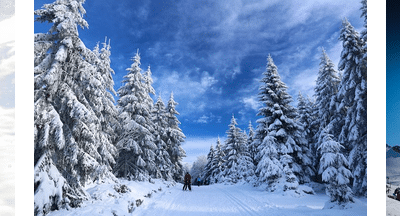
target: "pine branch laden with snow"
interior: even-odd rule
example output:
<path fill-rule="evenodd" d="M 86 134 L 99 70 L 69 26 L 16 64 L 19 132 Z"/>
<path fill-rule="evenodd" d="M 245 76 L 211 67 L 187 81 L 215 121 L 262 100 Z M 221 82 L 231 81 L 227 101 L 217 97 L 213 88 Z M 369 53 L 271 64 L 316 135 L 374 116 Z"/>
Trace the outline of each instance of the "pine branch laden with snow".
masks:
<path fill-rule="evenodd" d="M 87 23 L 83 18 L 85 11 L 82 5 L 84 0 L 58 1 L 51 4 L 45 4 L 43 8 L 35 11 L 36 21 L 51 23 L 52 26 L 47 34 L 41 33 L 35 34 L 34 45 L 34 90 L 35 112 L 34 128 L 35 134 L 35 214 L 45 214 L 51 210 L 67 206 L 78 206 L 79 202 L 87 198 L 87 194 L 84 193 L 82 187 L 95 181 L 117 181 L 111 171 L 116 150 L 112 144 L 113 128 L 105 125 L 105 121 L 115 122 L 115 110 L 111 93 L 113 91 L 112 70 L 109 66 L 109 54 L 103 49 L 101 57 L 86 47 L 79 37 L 77 26 L 88 27 Z M 52 191 L 43 189 L 51 183 L 56 188 Z M 46 199 L 49 203 L 41 202 Z"/>
<path fill-rule="evenodd" d="M 356 196 L 367 196 L 366 178 L 367 172 L 367 111 L 367 84 L 366 61 L 363 60 L 364 56 L 366 57 L 366 48 L 364 49 L 365 44 L 364 40 L 359 37 L 358 33 L 349 22 L 346 18 L 342 24 L 342 28 L 339 40 L 343 42 L 343 48 L 339 65 L 339 70 L 343 71 L 343 78 L 340 84 L 338 95 L 340 103 L 338 108 L 338 112 L 343 113 L 342 121 L 335 126 L 342 129 L 339 138 L 339 142 L 343 143 L 346 150 L 350 152 L 349 157 L 350 166 L 353 174 L 353 191 Z"/>
<path fill-rule="evenodd" d="M 349 202 L 354 202 L 353 197 L 352 191 L 348 185 L 350 181 L 352 175 L 348 168 L 349 164 L 345 156 L 339 151 L 344 147 L 332 139 L 333 135 L 329 134 L 328 130 L 323 130 L 320 136 L 320 140 L 321 144 L 318 149 L 320 151 L 321 157 L 319 172 L 319 174 L 322 174 L 322 180 L 327 183 L 326 192 L 329 197 L 330 195 L 330 201 L 338 204 L 339 205 L 344 205 Z"/>
<path fill-rule="evenodd" d="M 263 117 L 257 120 L 258 124 L 254 140 L 255 144 L 259 147 L 259 155 L 256 157 L 261 161 L 264 155 L 260 155 L 264 148 L 270 148 L 271 141 L 266 142 L 265 137 L 269 136 L 274 138 L 275 148 L 277 153 L 274 159 L 269 159 L 273 161 L 277 160 L 281 163 L 281 167 L 286 169 L 285 173 L 290 173 L 289 168 L 294 173 L 299 180 L 303 182 L 310 178 L 305 171 L 304 167 L 308 168 L 305 170 L 312 170 L 306 140 L 304 139 L 303 128 L 295 119 L 297 115 L 296 109 L 290 105 L 292 98 L 286 91 L 288 87 L 281 80 L 276 66 L 269 54 L 267 67 L 261 82 L 262 83 L 259 89 L 259 99 L 264 106 L 260 109 L 257 115 Z M 257 174 L 259 176 L 261 171 L 264 167 L 258 163 Z M 286 160 L 283 155 L 288 155 L 293 160 Z M 291 181 L 292 177 L 285 179 Z M 279 173 L 283 173 L 282 169 Z M 287 187 L 290 189 L 294 187 Z"/>

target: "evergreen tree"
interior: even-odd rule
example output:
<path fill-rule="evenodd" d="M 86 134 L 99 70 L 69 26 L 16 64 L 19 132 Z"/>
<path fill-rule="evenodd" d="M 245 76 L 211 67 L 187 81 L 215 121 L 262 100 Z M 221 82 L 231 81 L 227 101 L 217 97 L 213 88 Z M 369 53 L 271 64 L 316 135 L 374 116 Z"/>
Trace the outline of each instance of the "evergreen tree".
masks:
<path fill-rule="evenodd" d="M 261 81 L 262 83 L 259 89 L 259 98 L 263 105 L 265 106 L 259 109 L 258 116 L 263 116 L 263 118 L 257 120 L 258 125 L 257 128 L 254 141 L 257 146 L 266 147 L 272 142 L 262 143 L 267 141 L 265 138 L 267 135 L 273 137 L 276 145 L 277 156 L 277 160 L 279 160 L 285 172 L 281 171 L 287 176 L 283 176 L 288 186 L 287 189 L 293 189 L 296 184 L 296 179 L 292 179 L 291 172 L 293 172 L 298 178 L 300 177 L 305 181 L 306 174 L 304 171 L 302 166 L 310 166 L 310 159 L 304 149 L 306 142 L 302 135 L 302 127 L 296 122 L 293 120 L 298 116 L 295 108 L 290 105 L 292 98 L 286 91 L 288 86 L 281 81 L 276 67 L 270 55 L 268 59 L 267 69 Z M 258 164 L 258 174 L 263 169 L 262 165 Z M 256 157 L 262 160 L 263 154 Z M 266 152 L 261 149 L 259 147 L 259 152 Z"/>
<path fill-rule="evenodd" d="M 207 156 L 207 163 L 204 169 L 204 173 L 201 175 L 203 176 L 205 181 L 207 182 L 210 181 L 212 169 L 215 165 L 216 164 L 213 164 L 215 152 L 213 146 L 214 145 L 211 145 L 210 150 Z"/>
<path fill-rule="evenodd" d="M 310 100 L 306 101 L 302 95 L 299 91 L 298 102 L 298 117 L 297 122 L 302 125 L 303 128 L 302 133 L 303 131 L 302 137 L 304 137 L 304 141 L 300 147 L 302 149 L 300 154 L 302 159 L 299 163 L 302 167 L 302 173 L 299 177 L 300 183 L 310 182 L 312 177 L 315 175 L 315 170 L 312 165 L 313 165 L 312 156 L 312 139 L 314 130 L 312 130 L 312 124 L 314 120 L 313 117 L 312 109 Z"/>
<path fill-rule="evenodd" d="M 102 142 L 100 146 L 99 152 L 102 156 L 103 160 L 103 164 L 106 164 L 108 170 L 112 172 L 112 168 L 116 163 L 114 158 L 117 156 L 117 150 L 113 143 L 114 143 L 116 139 L 119 126 L 118 118 L 118 114 L 117 110 L 115 106 L 115 102 L 114 98 L 112 94 L 117 95 L 113 87 L 114 83 L 111 74 L 114 74 L 114 71 L 111 67 L 110 62 L 111 50 L 110 42 L 105 41 L 101 50 L 99 52 L 99 46 L 97 45 L 94 50 L 95 55 L 98 57 L 98 61 L 92 63 L 97 66 L 99 74 L 99 78 L 100 82 L 104 85 L 104 88 L 96 89 L 92 91 L 92 95 L 96 95 L 95 100 L 89 102 L 93 104 L 95 108 L 94 111 L 99 120 L 101 125 L 101 129 L 99 132 L 99 140 Z"/>
<path fill-rule="evenodd" d="M 156 138 L 155 143 L 157 146 L 156 155 L 156 159 L 155 163 L 159 167 L 157 177 L 159 178 L 161 177 L 167 180 L 172 180 L 172 163 L 170 159 L 170 156 L 167 151 L 167 146 L 164 140 L 166 140 L 166 129 L 168 125 L 166 118 L 166 111 L 165 106 L 160 95 L 158 99 L 153 108 L 152 114 L 153 120 L 155 127 L 155 134 Z"/>
<path fill-rule="evenodd" d="M 248 149 L 249 155 L 251 159 L 251 160 L 255 167 L 257 166 L 258 162 L 256 159 L 256 155 L 258 151 L 257 152 L 257 147 L 254 142 L 254 137 L 255 133 L 252 125 L 250 120 L 248 128 L 249 132 L 247 142 Z"/>
<path fill-rule="evenodd" d="M 174 101 L 173 93 L 171 93 L 170 98 L 168 102 L 166 115 L 167 119 L 168 126 L 166 131 L 167 137 L 167 150 L 170 156 L 171 161 L 173 165 L 174 174 L 173 178 L 177 181 L 182 180 L 184 175 L 183 171 L 182 158 L 186 157 L 186 153 L 181 146 L 181 143 L 184 142 L 185 136 L 182 131 L 179 127 L 180 122 L 175 115 L 180 115 L 175 109 L 175 107 L 178 103 Z"/>
<path fill-rule="evenodd" d="M 233 115 L 229 126 L 229 130 L 227 132 L 227 139 L 225 145 L 225 149 L 226 153 L 224 166 L 225 168 L 223 175 L 227 182 L 236 183 L 239 181 L 244 180 L 254 175 L 254 168 L 248 153 L 248 150 L 246 145 L 247 141 L 245 135 L 240 128 L 236 127 L 237 123 Z"/>
<path fill-rule="evenodd" d="M 275 137 L 267 135 L 258 147 L 259 153 L 257 155 L 259 163 L 256 169 L 256 173 L 259 178 L 259 183 L 267 183 L 269 191 L 274 191 L 277 189 L 276 186 L 283 174 L 283 168 L 280 161 L 278 159 L 278 155 Z"/>
<path fill-rule="evenodd" d="M 102 59 L 84 45 L 79 37 L 77 26 L 88 27 L 87 23 L 83 18 L 85 11 L 82 5 L 85 0 L 66 0 L 43 5 L 43 8 L 35 11 L 36 21 L 53 24 L 48 33 L 35 33 L 34 42 L 34 151 L 35 215 L 47 214 L 50 210 L 68 206 L 76 207 L 89 196 L 82 187 L 95 181 L 116 180 L 110 169 L 113 163 L 114 150 L 111 141 L 112 132 L 104 127 L 102 118 L 112 118 L 112 111 L 105 111 L 113 108 L 104 97 L 108 96 L 108 91 L 112 91 L 112 82 L 105 85 L 104 81 L 110 81 L 112 70 L 104 64 L 107 56 Z"/>
<path fill-rule="evenodd" d="M 364 41 L 360 39 L 358 33 L 345 18 L 343 22 L 341 33 L 339 38 L 343 43 L 343 48 L 339 65 L 339 70 L 343 71 L 343 78 L 341 82 L 338 94 L 338 98 L 340 102 L 339 108 L 339 112 L 344 114 L 344 123 L 341 128 L 341 132 L 339 136 L 339 142 L 344 144 L 347 151 L 350 151 L 349 156 L 350 167 L 353 174 L 353 191 L 355 195 L 362 196 L 367 196 L 367 79 L 366 66 L 363 60 L 366 50 L 363 49 L 364 45 Z"/>
<path fill-rule="evenodd" d="M 330 105 L 333 97 L 337 94 L 340 81 L 337 72 L 334 68 L 334 65 L 323 48 L 321 58 L 320 66 L 316 83 L 315 92 L 316 104 L 318 115 L 317 119 L 320 126 L 320 132 L 331 122 L 334 110 L 331 109 Z"/>
<path fill-rule="evenodd" d="M 154 142 L 153 125 L 151 118 L 151 107 L 148 102 L 148 89 L 145 84 L 141 73 L 140 64 L 140 57 L 138 51 L 133 59 L 131 67 L 127 69 L 128 73 L 124 78 L 123 82 L 124 84 L 118 91 L 120 98 L 118 101 L 120 112 L 120 121 L 122 126 L 122 130 L 117 143 L 117 147 L 119 151 L 119 155 L 115 171 L 117 175 L 126 178 L 138 180 L 145 180 L 156 176 L 157 170 L 155 162 L 155 151 L 157 147 Z"/>
<path fill-rule="evenodd" d="M 225 159 L 224 161 L 225 155 L 223 149 L 222 151 L 222 146 L 221 144 L 220 139 L 218 136 L 217 143 L 214 157 L 212 161 L 213 167 L 212 165 L 211 173 L 210 182 L 215 183 L 220 182 L 221 176 L 221 175 L 224 170 L 223 164 L 225 163 Z"/>
<path fill-rule="evenodd" d="M 316 150 L 322 144 L 318 142 L 318 138 L 323 130 L 327 127 L 328 124 L 334 124 L 341 119 L 341 115 L 337 115 L 333 105 L 335 104 L 337 94 L 340 81 L 337 72 L 334 68 L 334 65 L 326 53 L 324 49 L 322 49 L 322 53 L 318 75 L 316 83 L 315 91 L 316 105 L 315 114 L 316 118 L 314 124 L 318 129 L 315 135 L 314 148 L 312 148 Z M 321 155 L 318 154 L 318 151 L 315 151 L 316 155 L 314 164 L 316 168 L 319 167 L 319 163 Z M 338 130 L 330 132 L 337 135 L 338 135 Z M 317 180 L 322 179 L 318 175 Z"/>
<path fill-rule="evenodd" d="M 321 144 L 318 149 L 320 151 L 321 157 L 319 172 L 319 174 L 322 174 L 322 180 L 327 183 L 326 192 L 329 197 L 330 195 L 330 201 L 335 202 L 340 205 L 345 204 L 349 202 L 353 202 L 352 192 L 348 185 L 350 181 L 351 173 L 348 169 L 349 164 L 345 156 L 339 152 L 344 147 L 332 139 L 332 135 L 328 133 L 328 130 L 323 130 L 321 134 L 319 139 Z"/>

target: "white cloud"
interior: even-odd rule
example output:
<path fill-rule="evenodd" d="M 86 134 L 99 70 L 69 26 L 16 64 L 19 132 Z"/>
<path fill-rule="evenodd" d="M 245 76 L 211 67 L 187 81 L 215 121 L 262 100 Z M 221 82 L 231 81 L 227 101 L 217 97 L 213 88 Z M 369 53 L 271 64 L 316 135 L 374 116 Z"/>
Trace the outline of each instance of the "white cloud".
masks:
<path fill-rule="evenodd" d="M 174 98 L 180 105 L 179 109 L 182 116 L 191 115 L 189 114 L 201 112 L 206 108 L 207 100 L 206 94 L 210 92 L 217 92 L 212 88 L 218 81 L 206 71 L 202 73 L 200 78 L 192 77 L 189 74 L 191 73 L 179 73 L 176 71 L 169 72 L 164 69 L 160 68 L 153 70 L 153 75 L 157 73 L 159 75 L 161 71 L 161 76 L 157 76 L 154 80 L 154 87 L 157 93 L 161 94 L 164 101 L 168 101 L 170 92 L 174 92 Z M 196 69 L 191 70 L 195 71 Z"/>
<path fill-rule="evenodd" d="M 258 111 L 258 110 L 261 106 L 261 105 L 256 95 L 253 96 L 247 97 L 246 97 L 242 99 L 242 102 L 245 106 L 247 108 L 254 109 L 252 110 Z"/>
<path fill-rule="evenodd" d="M 203 115 L 203 116 L 199 118 L 199 119 L 194 122 L 199 123 L 207 124 L 209 121 L 209 117 L 205 115 Z"/>
<path fill-rule="evenodd" d="M 211 122 L 221 123 L 221 118 L 223 117 L 219 116 L 215 116 L 214 114 L 210 113 L 207 115 L 203 115 L 199 118 L 198 119 L 193 121 L 193 122 L 203 124 L 207 124 Z"/>
<path fill-rule="evenodd" d="M 182 147 L 186 152 L 187 157 L 184 157 L 183 160 L 184 163 L 190 163 L 190 164 L 194 162 L 198 156 L 202 155 L 206 155 L 209 153 L 210 147 L 212 144 L 214 148 L 215 149 L 218 137 L 188 137 L 184 143 L 183 143 Z M 223 144 L 224 143 L 226 138 L 224 137 L 220 137 L 221 144 Z"/>
<path fill-rule="evenodd" d="M 316 84 L 316 80 L 318 75 L 318 67 L 306 70 L 298 74 L 293 80 L 290 84 L 290 88 L 289 89 L 294 100 L 297 96 L 299 91 L 301 91 L 303 96 L 308 95 L 311 97 L 314 95 L 314 88 Z"/>

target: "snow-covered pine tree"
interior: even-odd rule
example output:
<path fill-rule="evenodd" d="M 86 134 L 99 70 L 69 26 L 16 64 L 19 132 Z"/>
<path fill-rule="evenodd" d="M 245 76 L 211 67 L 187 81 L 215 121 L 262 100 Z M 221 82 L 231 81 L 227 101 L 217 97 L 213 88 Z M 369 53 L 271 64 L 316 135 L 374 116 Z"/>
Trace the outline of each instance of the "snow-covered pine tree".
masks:
<path fill-rule="evenodd" d="M 173 93 L 171 92 L 170 98 L 168 102 L 166 115 L 167 119 L 168 126 L 166 130 L 167 138 L 166 142 L 167 144 L 167 150 L 170 156 L 171 161 L 173 166 L 173 172 L 174 172 L 173 176 L 174 180 L 179 181 L 183 179 L 184 171 L 183 173 L 182 158 L 186 157 L 186 153 L 181 146 L 185 138 L 186 138 L 181 129 L 179 128 L 180 122 L 176 116 L 180 114 L 175 110 L 175 107 L 178 103 L 174 101 Z"/>
<path fill-rule="evenodd" d="M 327 183 L 326 192 L 329 197 L 330 195 L 330 202 L 336 203 L 340 205 L 344 205 L 349 202 L 354 202 L 351 189 L 348 186 L 351 177 L 351 173 L 348 169 L 349 164 L 345 156 L 341 153 L 342 145 L 332 139 L 332 135 L 326 129 L 321 132 L 319 139 L 321 144 L 318 148 L 318 151 L 320 151 L 321 157 L 319 172 L 322 176 L 322 180 Z"/>
<path fill-rule="evenodd" d="M 99 139 L 101 142 L 99 152 L 103 159 L 103 163 L 110 172 L 112 172 L 112 168 L 115 164 L 115 157 L 117 156 L 118 152 L 114 144 L 117 137 L 117 133 L 119 128 L 118 115 L 114 98 L 112 94 L 116 95 L 114 88 L 114 82 L 111 74 L 114 74 L 114 71 L 111 67 L 111 63 L 110 59 L 111 53 L 110 39 L 107 44 L 107 37 L 100 51 L 98 44 L 93 51 L 99 60 L 92 62 L 98 68 L 99 76 L 99 80 L 104 86 L 104 88 L 92 90 L 91 100 L 89 102 L 95 107 L 94 111 L 99 120 L 101 125 L 101 129 L 99 132 Z"/>
<path fill-rule="evenodd" d="M 258 147 L 259 152 L 257 155 L 259 161 L 258 165 L 256 169 L 256 173 L 258 177 L 259 183 L 260 184 L 266 183 L 268 186 L 268 190 L 273 192 L 277 189 L 276 186 L 283 174 L 283 168 L 281 163 L 278 159 L 278 153 L 276 149 L 276 145 L 275 141 L 276 139 L 272 136 L 267 135 Z"/>
<path fill-rule="evenodd" d="M 87 23 L 83 18 L 85 11 L 82 5 L 85 0 L 65 0 L 43 5 L 43 8 L 35 11 L 36 21 L 53 24 L 48 33 L 41 33 L 35 34 L 34 43 L 34 117 L 34 147 L 35 153 L 34 157 L 35 173 L 34 181 L 35 185 L 35 215 L 47 214 L 50 210 L 68 206 L 77 207 L 82 200 L 89 198 L 82 186 L 97 180 L 101 181 L 109 179 L 116 180 L 109 169 L 113 161 L 112 145 L 104 146 L 108 141 L 101 141 L 103 130 L 100 117 L 101 110 L 109 108 L 104 104 L 97 104 L 99 98 L 104 97 L 107 91 L 113 89 L 104 84 L 103 75 L 107 76 L 111 71 L 100 64 L 102 60 L 92 51 L 86 47 L 79 37 L 77 26 L 88 27 Z"/>
<path fill-rule="evenodd" d="M 204 173 L 202 175 L 204 179 L 206 182 L 210 181 L 212 169 L 215 165 L 213 164 L 215 151 L 214 150 L 212 143 L 210 149 L 210 150 L 207 156 L 207 163 L 204 169 Z"/>
<path fill-rule="evenodd" d="M 334 68 L 335 66 L 326 53 L 324 49 L 322 49 L 322 55 L 320 59 L 321 60 L 318 75 L 316 82 L 315 93 L 314 95 L 316 99 L 316 106 L 318 109 L 318 115 L 317 119 L 320 126 L 319 132 L 322 131 L 331 121 L 334 110 L 331 110 L 330 106 L 332 98 L 337 94 L 340 81 L 337 72 Z M 318 132 L 317 138 L 319 136 Z"/>
<path fill-rule="evenodd" d="M 289 185 L 288 189 L 292 189 L 295 184 L 292 180 L 290 169 L 298 177 L 304 178 L 306 174 L 303 171 L 302 166 L 310 166 L 311 159 L 303 151 L 303 147 L 306 143 L 302 133 L 303 128 L 298 123 L 294 121 L 297 115 L 295 108 L 290 105 L 292 98 L 286 91 L 288 86 L 281 81 L 276 67 L 270 55 L 268 57 L 268 62 L 266 70 L 263 74 L 266 75 L 261 79 L 262 84 L 259 89 L 259 99 L 264 106 L 259 109 L 258 116 L 263 116 L 263 118 L 257 120 L 258 125 L 257 128 L 254 141 L 257 146 L 265 147 L 269 145 L 264 138 L 268 135 L 275 138 L 277 157 L 285 171 L 284 181 Z M 263 169 L 262 165 L 258 164 L 258 174 Z M 256 157 L 261 161 L 264 155 L 260 155 Z M 263 149 L 259 148 L 259 152 L 264 152 Z"/>
<path fill-rule="evenodd" d="M 258 161 L 257 162 L 256 157 L 257 151 L 258 153 L 257 147 L 253 141 L 254 141 L 254 136 L 255 134 L 254 129 L 250 120 L 248 128 L 249 132 L 248 134 L 247 143 L 249 155 L 251 159 L 251 160 L 255 167 L 257 167 Z"/>
<path fill-rule="evenodd" d="M 148 68 L 145 73 L 143 77 L 144 83 L 145 88 L 147 92 L 146 96 L 146 100 L 147 106 L 153 107 L 153 101 L 150 95 L 150 94 L 155 95 L 155 91 L 153 87 L 152 86 L 153 82 L 152 77 L 151 78 L 152 73 L 150 69 L 150 66 L 148 66 Z"/>
<path fill-rule="evenodd" d="M 117 143 L 119 155 L 115 169 L 115 173 L 119 176 L 126 178 L 138 180 L 146 180 L 156 175 L 157 171 L 157 167 L 155 163 L 155 158 L 156 154 L 154 152 L 157 148 L 154 142 L 153 125 L 151 118 L 151 106 L 148 102 L 148 89 L 144 82 L 140 66 L 140 57 L 138 51 L 133 58 L 133 62 L 130 68 L 127 69 L 128 73 L 124 78 L 123 82 L 124 84 L 118 91 L 119 97 L 118 104 L 120 111 L 120 119 L 122 130 Z"/>
<path fill-rule="evenodd" d="M 212 165 L 211 172 L 210 183 L 215 183 L 220 182 L 221 176 L 221 175 L 224 170 L 223 164 L 225 163 L 225 159 L 224 161 L 225 156 L 224 152 L 222 149 L 220 138 L 218 136 L 214 157 L 212 161 L 213 167 Z"/>
<path fill-rule="evenodd" d="M 312 103 L 307 94 L 307 101 L 302 95 L 299 91 L 298 100 L 298 115 L 297 122 L 301 124 L 303 128 L 303 136 L 305 140 L 304 144 L 299 146 L 302 148 L 302 154 L 306 156 L 303 158 L 307 161 L 301 161 L 300 165 L 303 167 L 304 176 L 299 177 L 301 183 L 310 182 L 312 177 L 314 177 L 316 168 L 314 170 L 312 158 L 314 158 L 312 152 L 312 142 L 315 131 L 312 124 L 315 120 L 313 114 L 313 110 Z"/>
<path fill-rule="evenodd" d="M 359 38 L 358 32 L 354 28 L 345 18 L 342 24 L 342 28 L 339 40 L 343 42 L 343 48 L 339 65 L 339 70 L 343 71 L 343 78 L 341 82 L 338 94 L 338 98 L 340 102 L 339 109 L 339 113 L 345 113 L 344 118 L 344 123 L 339 136 L 339 142 L 344 144 L 345 149 L 350 151 L 349 156 L 350 167 L 353 175 L 353 191 L 356 196 L 367 196 L 367 79 L 366 66 L 363 58 L 365 53 L 363 40 Z"/>
<path fill-rule="evenodd" d="M 324 49 L 322 49 L 322 54 L 320 58 L 320 65 L 318 75 L 316 82 L 315 92 L 314 96 L 316 100 L 315 103 L 315 120 L 313 124 L 318 127 L 316 134 L 314 134 L 314 144 L 313 149 L 316 156 L 314 162 L 314 167 L 318 169 L 321 155 L 319 155 L 317 150 L 321 143 L 318 142 L 318 138 L 320 134 L 329 123 L 333 124 L 341 118 L 338 116 L 334 107 L 336 99 L 336 95 L 338 91 L 340 80 L 338 76 L 337 72 L 334 68 L 335 66 L 326 53 Z M 339 135 L 337 129 L 330 133 Z M 317 180 L 322 179 L 318 175 Z"/>
<path fill-rule="evenodd" d="M 310 150 L 311 150 L 314 143 L 315 143 L 314 139 L 314 135 L 315 135 L 318 129 L 317 125 L 315 124 L 316 122 L 315 107 L 315 100 L 312 100 L 307 94 L 307 98 L 304 98 L 301 94 L 301 92 L 299 92 L 298 101 L 298 121 L 303 124 L 303 126 L 305 134 L 305 138 L 309 146 Z"/>
<path fill-rule="evenodd" d="M 362 32 L 361 33 L 361 37 L 363 40 L 364 44 L 362 48 L 363 50 L 364 55 L 362 57 L 362 63 L 361 61 L 362 66 L 362 70 L 366 70 L 364 71 L 366 74 L 367 66 L 367 0 L 363 0 L 361 1 L 362 5 L 361 10 L 362 12 L 361 17 L 364 17 L 364 28 Z"/>
<path fill-rule="evenodd" d="M 236 183 L 240 181 L 246 181 L 254 175 L 254 166 L 248 153 L 247 142 L 246 136 L 240 128 L 236 127 L 237 123 L 233 115 L 229 126 L 229 130 L 227 132 L 227 139 L 225 142 L 225 150 L 226 154 L 225 158 L 225 162 L 223 165 L 225 168 L 223 175 L 226 181 L 232 183 Z"/>
<path fill-rule="evenodd" d="M 170 158 L 170 156 L 167 151 L 167 146 L 164 140 L 166 140 L 166 129 L 168 125 L 166 118 L 166 111 L 165 106 L 160 96 L 159 96 L 156 103 L 153 107 L 152 116 L 154 125 L 155 133 L 155 143 L 157 146 L 156 154 L 156 158 L 155 162 L 158 167 L 157 173 L 157 178 L 161 177 L 166 180 L 172 180 L 172 164 Z"/>
<path fill-rule="evenodd" d="M 227 182 L 233 183 L 237 183 L 237 182 L 240 178 L 240 174 L 237 169 L 238 159 L 240 157 L 243 146 L 245 141 L 244 137 L 240 128 L 236 127 L 237 123 L 236 120 L 232 114 L 231 122 L 227 131 L 227 138 L 225 142 L 224 151 L 226 153 L 225 160 L 225 164 L 222 165 L 226 168 L 225 169 L 223 175 L 225 178 Z"/>

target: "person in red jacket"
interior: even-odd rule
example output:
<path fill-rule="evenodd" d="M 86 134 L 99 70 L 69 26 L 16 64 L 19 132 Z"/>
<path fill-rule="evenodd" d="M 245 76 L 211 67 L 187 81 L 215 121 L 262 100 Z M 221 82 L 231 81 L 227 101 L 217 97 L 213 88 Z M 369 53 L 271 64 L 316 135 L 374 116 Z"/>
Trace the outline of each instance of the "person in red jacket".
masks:
<path fill-rule="evenodd" d="M 191 190 L 191 175 L 187 172 L 184 178 L 184 185 L 183 190 L 185 190 L 189 187 L 190 192 Z"/>

